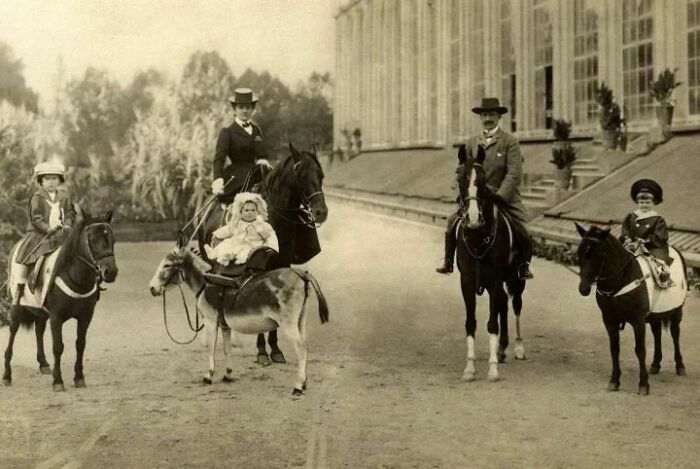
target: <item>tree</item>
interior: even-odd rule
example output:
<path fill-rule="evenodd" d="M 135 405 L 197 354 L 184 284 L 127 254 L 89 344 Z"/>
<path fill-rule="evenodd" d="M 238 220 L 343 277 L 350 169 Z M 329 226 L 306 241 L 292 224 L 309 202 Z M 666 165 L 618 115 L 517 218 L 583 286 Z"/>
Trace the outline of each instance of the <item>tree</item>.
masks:
<path fill-rule="evenodd" d="M 38 108 L 38 95 L 30 88 L 26 86 L 23 74 L 24 66 L 21 60 L 13 58 L 13 53 L 10 47 L 0 41 L 0 100 L 5 100 L 19 107 L 25 107 L 33 112 L 37 112 Z"/>
<path fill-rule="evenodd" d="M 154 100 L 154 89 L 163 87 L 166 83 L 166 79 L 160 71 L 153 69 L 139 72 L 135 75 L 130 85 L 124 91 L 123 95 L 124 103 L 124 107 L 127 111 L 128 115 L 127 119 L 130 128 L 136 120 L 136 115 L 148 112 L 152 107 Z"/>
<path fill-rule="evenodd" d="M 325 150 L 331 149 L 333 141 L 333 117 L 329 99 L 332 94 L 332 82 L 329 74 L 319 74 L 314 72 L 305 84 L 302 84 L 290 103 L 290 118 L 287 123 L 287 133 L 294 142 L 302 147 L 315 147 Z"/>
<path fill-rule="evenodd" d="M 228 64 L 217 51 L 197 51 L 190 58 L 184 69 L 179 89 L 180 111 L 184 120 L 189 120 L 198 113 L 208 112 L 218 107 L 226 107 L 226 98 L 232 94 L 234 81 L 234 76 Z"/>
<path fill-rule="evenodd" d="M 88 166 L 97 159 L 102 163 L 108 163 L 108 159 L 113 153 L 113 145 L 121 143 L 131 123 L 124 117 L 126 113 L 124 109 L 125 103 L 120 85 L 115 81 L 110 79 L 107 72 L 89 66 L 82 79 L 70 81 L 67 86 L 67 97 L 74 110 L 73 121 L 66 129 L 69 135 L 69 151 L 74 158 L 68 164 Z"/>

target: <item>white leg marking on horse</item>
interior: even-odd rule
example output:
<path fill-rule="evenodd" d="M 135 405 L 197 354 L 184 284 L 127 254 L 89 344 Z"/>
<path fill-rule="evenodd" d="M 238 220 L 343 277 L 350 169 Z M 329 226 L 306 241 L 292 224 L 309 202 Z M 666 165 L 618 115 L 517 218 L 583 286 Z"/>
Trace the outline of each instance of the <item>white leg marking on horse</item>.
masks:
<path fill-rule="evenodd" d="M 524 345 L 523 340 L 521 336 L 520 329 L 520 316 L 516 316 L 516 337 L 514 350 L 515 358 L 518 360 L 526 360 L 526 354 Z"/>
<path fill-rule="evenodd" d="M 466 381 L 473 381 L 475 377 L 475 368 L 474 364 L 475 356 L 475 348 L 474 337 L 470 336 L 467 336 L 467 357 L 466 366 L 463 373 L 463 379 Z"/>
<path fill-rule="evenodd" d="M 497 353 L 499 345 L 499 340 L 497 334 L 489 334 L 489 347 L 490 351 L 489 358 L 489 368 L 488 377 L 489 381 L 494 382 L 498 380 L 498 360 Z"/>

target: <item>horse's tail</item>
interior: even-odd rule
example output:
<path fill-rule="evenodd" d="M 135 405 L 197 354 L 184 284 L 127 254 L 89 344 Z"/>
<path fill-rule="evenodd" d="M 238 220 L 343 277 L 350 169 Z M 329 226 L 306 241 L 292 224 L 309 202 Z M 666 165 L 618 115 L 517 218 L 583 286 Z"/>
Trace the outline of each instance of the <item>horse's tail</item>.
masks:
<path fill-rule="evenodd" d="M 291 269 L 305 282 L 305 302 L 308 295 L 308 285 L 311 284 L 317 296 L 319 307 L 319 313 L 321 324 L 325 323 L 329 321 L 329 310 L 327 302 L 318 282 L 308 271 L 300 271 L 295 269 Z"/>

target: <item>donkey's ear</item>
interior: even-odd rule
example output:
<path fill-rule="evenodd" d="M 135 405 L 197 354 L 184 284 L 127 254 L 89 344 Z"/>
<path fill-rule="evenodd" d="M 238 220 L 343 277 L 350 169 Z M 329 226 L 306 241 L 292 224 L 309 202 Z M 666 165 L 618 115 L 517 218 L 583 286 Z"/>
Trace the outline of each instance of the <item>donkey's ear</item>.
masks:
<path fill-rule="evenodd" d="M 290 151 L 294 161 L 296 162 L 300 161 L 301 157 L 301 155 L 294 145 L 293 145 L 290 140 L 289 145 Z"/>
<path fill-rule="evenodd" d="M 586 229 L 577 223 L 575 223 L 576 228 L 580 236 L 583 237 L 586 235 L 587 231 Z"/>
<path fill-rule="evenodd" d="M 186 246 L 187 242 L 187 237 L 183 231 L 182 230 L 178 230 L 176 240 L 176 245 L 178 250 L 181 250 Z"/>
<path fill-rule="evenodd" d="M 107 223 L 111 223 L 113 216 L 113 211 L 111 210 L 109 210 L 105 213 L 104 218 L 106 222 Z"/>
<path fill-rule="evenodd" d="M 610 234 L 611 228 L 608 224 L 607 226 L 600 227 L 600 231 L 603 236 L 606 236 Z"/>
<path fill-rule="evenodd" d="M 458 160 L 460 164 L 464 164 L 466 161 L 467 153 L 466 149 L 466 145 L 463 144 L 459 146 L 458 153 Z"/>

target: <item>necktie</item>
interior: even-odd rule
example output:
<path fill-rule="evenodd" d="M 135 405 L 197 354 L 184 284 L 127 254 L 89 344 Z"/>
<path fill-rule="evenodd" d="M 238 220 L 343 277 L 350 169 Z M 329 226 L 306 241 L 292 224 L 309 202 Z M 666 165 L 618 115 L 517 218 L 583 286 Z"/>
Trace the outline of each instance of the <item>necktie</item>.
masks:
<path fill-rule="evenodd" d="M 251 125 L 250 122 L 244 122 L 242 125 L 242 126 L 244 129 L 248 129 Z"/>

